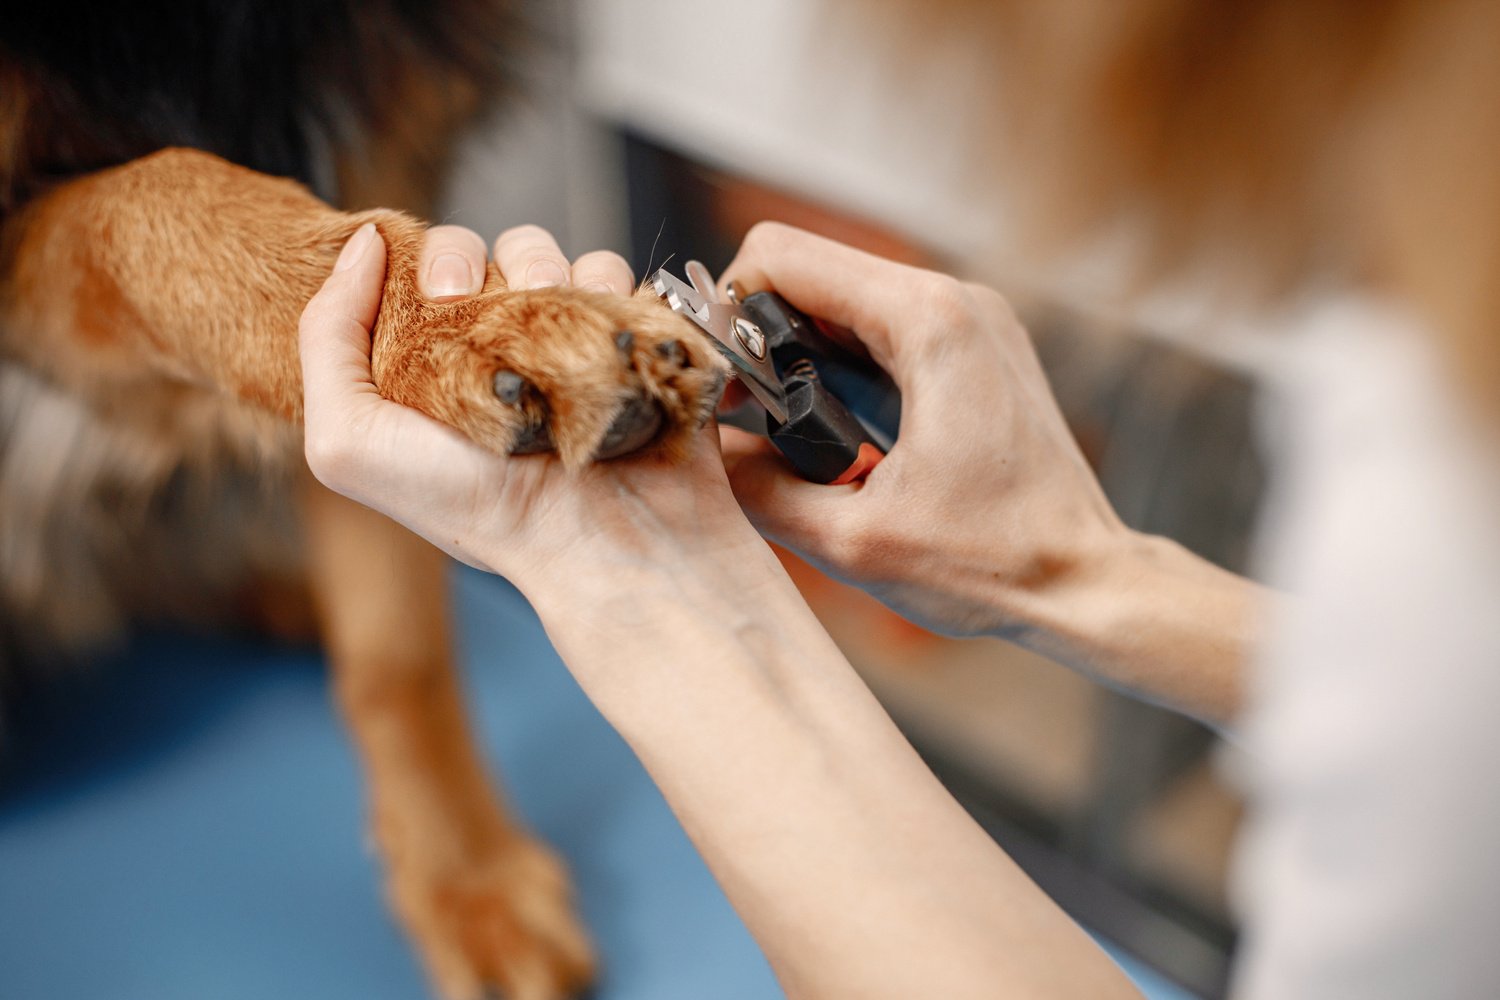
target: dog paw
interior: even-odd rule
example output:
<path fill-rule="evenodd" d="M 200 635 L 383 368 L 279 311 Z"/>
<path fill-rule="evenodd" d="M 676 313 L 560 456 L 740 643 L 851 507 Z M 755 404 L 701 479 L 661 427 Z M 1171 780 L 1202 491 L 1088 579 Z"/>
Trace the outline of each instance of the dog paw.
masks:
<path fill-rule="evenodd" d="M 374 379 L 382 395 L 428 414 L 499 454 L 522 454 L 553 450 L 571 467 L 632 452 L 651 445 L 679 451 L 710 416 L 723 389 L 728 367 L 700 332 L 644 291 L 631 299 L 563 287 L 514 292 L 494 289 L 467 300 L 442 304 L 384 302 L 376 335 Z"/>
<path fill-rule="evenodd" d="M 440 996 L 447 1000 L 485 1000 L 500 996 L 508 1000 L 564 1000 L 577 996 L 594 978 L 594 961 L 589 941 L 573 910 L 566 870 L 550 850 L 533 840 L 516 836 L 482 862 L 444 873 L 400 864 L 392 868 L 389 881 L 392 904 L 414 942 Z"/>

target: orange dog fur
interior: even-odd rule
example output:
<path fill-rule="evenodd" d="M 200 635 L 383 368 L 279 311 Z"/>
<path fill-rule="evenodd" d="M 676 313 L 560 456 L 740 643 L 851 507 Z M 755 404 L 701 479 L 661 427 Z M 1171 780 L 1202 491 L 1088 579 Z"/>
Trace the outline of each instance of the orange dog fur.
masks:
<path fill-rule="evenodd" d="M 4 218 L 0 239 L 0 385 L 11 465 L 34 458 L 33 475 L 7 475 L 1 489 L 4 603 L 27 631 L 11 644 L 42 651 L 108 637 L 122 617 L 227 618 L 247 592 L 263 616 L 288 620 L 266 597 L 309 589 L 331 664 L 336 695 L 369 775 L 375 837 L 388 866 L 389 896 L 443 996 L 470 999 L 498 987 L 514 1000 L 550 1000 L 571 994 L 592 976 L 591 948 L 571 909 L 568 879 L 554 856 L 509 818 L 472 744 L 451 662 L 442 556 L 402 528 L 313 484 L 300 462 L 297 319 L 352 231 L 373 221 L 389 246 L 387 281 L 374 336 L 373 370 L 381 393 L 437 418 L 501 454 L 543 420 L 563 462 L 589 462 L 621 409 L 645 395 L 666 415 L 660 445 L 677 448 L 701 423 L 717 394 L 723 364 L 685 324 L 652 301 L 609 298 L 566 288 L 510 293 L 492 265 L 480 296 L 456 303 L 432 304 L 417 291 L 415 268 L 425 226 L 396 210 L 339 213 L 291 181 L 274 179 L 193 150 L 169 149 L 53 187 Z M 520 373 L 532 389 L 516 406 L 497 399 L 493 379 L 499 369 Z"/>

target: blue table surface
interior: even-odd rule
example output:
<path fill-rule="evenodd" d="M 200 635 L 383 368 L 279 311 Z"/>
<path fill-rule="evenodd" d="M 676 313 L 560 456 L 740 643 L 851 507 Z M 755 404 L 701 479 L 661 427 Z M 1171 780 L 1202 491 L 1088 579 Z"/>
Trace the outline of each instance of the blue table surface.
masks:
<path fill-rule="evenodd" d="M 147 635 L 110 661 L 32 701 L 7 734 L 0 774 L 0 996 L 12 1000 L 261 1000 L 267 998 L 418 1000 L 427 996 L 419 967 L 381 901 L 377 866 L 366 847 L 360 777 L 348 743 L 328 701 L 322 662 L 316 651 L 218 639 Z M 594 1000 L 761 1000 L 781 996 L 767 965 L 639 763 L 574 685 L 523 599 L 504 582 L 465 571 L 458 573 L 458 618 L 468 689 L 485 751 L 521 816 L 568 859 L 604 966 Z M 1188 997 L 1124 955 L 1116 955 L 1150 998 Z"/>

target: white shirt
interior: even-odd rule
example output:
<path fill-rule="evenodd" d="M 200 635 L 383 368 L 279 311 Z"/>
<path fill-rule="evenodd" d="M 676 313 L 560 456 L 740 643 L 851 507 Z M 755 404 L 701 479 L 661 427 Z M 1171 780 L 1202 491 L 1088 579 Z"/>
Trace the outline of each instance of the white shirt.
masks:
<path fill-rule="evenodd" d="M 1500 495 L 1480 481 L 1428 339 L 1391 309 L 1345 300 L 1306 315 L 1293 336 L 1228 337 L 1212 345 L 1220 357 L 1277 373 L 1266 406 L 1274 494 L 1259 537 L 1260 575 L 1294 595 L 1261 655 L 1242 746 L 1248 750 L 1252 812 L 1237 864 L 1237 891 L 1245 931 L 1235 990 L 1245 1000 L 1500 999 L 1500 781 L 1489 770 L 1500 757 Z M 596 109 L 704 160 L 878 220 L 956 259 L 986 255 L 997 217 L 959 197 L 970 107 L 989 96 L 965 93 L 962 58 L 894 73 L 886 61 L 843 53 L 817 3 L 771 0 L 730 8 L 682 0 L 659 0 L 648 19 L 628 0 L 587 0 L 582 20 L 583 90 Z M 1190 302 L 1179 317 L 1171 306 L 1145 317 L 1148 326 L 1203 332 L 1206 314 Z"/>
<path fill-rule="evenodd" d="M 1259 548 L 1266 578 L 1290 593 L 1260 658 L 1244 738 L 1249 752 L 1251 816 L 1237 860 L 1236 884 L 1245 931 L 1235 996 L 1255 1000 L 1430 1000 L 1500 998 L 1500 724 L 1500 502 L 1483 474 L 1430 340 L 1392 309 L 1343 301 L 1321 308 L 1289 343 L 1282 376 L 1266 398 L 1274 484 Z"/>

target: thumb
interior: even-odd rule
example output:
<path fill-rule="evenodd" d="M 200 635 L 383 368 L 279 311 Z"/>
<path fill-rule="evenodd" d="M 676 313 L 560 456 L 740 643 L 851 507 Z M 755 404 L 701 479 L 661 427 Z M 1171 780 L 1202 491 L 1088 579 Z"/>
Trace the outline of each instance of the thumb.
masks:
<path fill-rule="evenodd" d="M 372 382 L 370 367 L 371 331 L 379 308 L 385 273 L 385 246 L 372 223 L 359 228 L 343 248 L 334 269 L 316 295 L 308 303 L 299 321 L 299 344 L 303 376 L 304 420 L 310 435 L 354 409 L 379 399 Z"/>
<path fill-rule="evenodd" d="M 766 439 L 729 427 L 720 427 L 721 449 L 731 489 L 752 524 L 767 537 L 807 555 L 820 556 L 835 524 L 849 513 L 848 504 L 860 485 L 833 486 L 810 483 L 796 475 L 789 464 Z"/>

